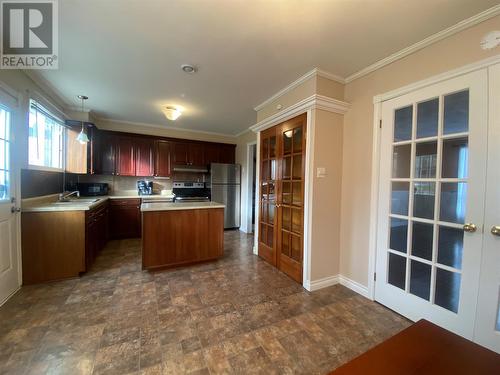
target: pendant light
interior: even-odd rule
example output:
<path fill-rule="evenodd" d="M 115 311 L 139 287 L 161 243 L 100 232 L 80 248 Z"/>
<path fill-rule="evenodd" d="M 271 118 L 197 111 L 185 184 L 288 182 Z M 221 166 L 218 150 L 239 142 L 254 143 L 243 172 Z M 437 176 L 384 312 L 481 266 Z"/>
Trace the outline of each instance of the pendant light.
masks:
<path fill-rule="evenodd" d="M 84 130 L 84 121 L 82 120 L 81 122 L 82 126 L 81 131 L 78 135 L 76 139 L 79 143 L 83 145 L 89 142 L 89 139 L 87 135 Z M 78 99 L 82 100 L 81 101 L 81 105 L 82 113 L 83 115 L 84 109 L 84 101 L 88 99 L 88 97 L 84 95 L 78 95 Z"/>

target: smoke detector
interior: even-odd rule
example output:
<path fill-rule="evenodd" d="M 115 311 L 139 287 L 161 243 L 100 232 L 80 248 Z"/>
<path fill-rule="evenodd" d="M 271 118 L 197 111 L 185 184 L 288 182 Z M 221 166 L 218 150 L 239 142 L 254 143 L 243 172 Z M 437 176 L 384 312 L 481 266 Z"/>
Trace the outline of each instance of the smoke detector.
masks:
<path fill-rule="evenodd" d="M 197 69 L 196 67 L 190 64 L 184 64 L 180 66 L 182 67 L 181 68 L 185 73 L 192 74 L 196 73 Z"/>

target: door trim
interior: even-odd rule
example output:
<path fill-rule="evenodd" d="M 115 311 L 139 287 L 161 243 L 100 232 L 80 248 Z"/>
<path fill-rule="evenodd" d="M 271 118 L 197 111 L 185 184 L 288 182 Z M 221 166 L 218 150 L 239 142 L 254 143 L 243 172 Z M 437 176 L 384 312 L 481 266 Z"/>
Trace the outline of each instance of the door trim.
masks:
<path fill-rule="evenodd" d="M 247 158 L 246 167 L 246 180 L 244 183 L 242 179 L 242 184 L 246 189 L 244 196 L 242 193 L 241 216 L 241 223 L 240 230 L 246 233 L 253 233 L 251 220 L 253 211 L 252 210 L 252 182 L 253 184 L 252 175 L 256 177 L 256 169 L 253 165 L 253 157 L 256 156 L 257 146 L 253 152 L 253 146 L 256 146 L 257 142 L 253 141 L 246 144 L 246 154 Z"/>
<path fill-rule="evenodd" d="M 382 102 L 401 96 L 431 85 L 489 67 L 500 62 L 500 55 L 496 55 L 440 74 L 435 75 L 423 80 L 418 81 L 394 90 L 389 91 L 385 93 L 373 96 L 374 112 L 373 120 L 372 157 L 371 192 L 370 199 L 370 216 L 368 253 L 368 298 L 374 301 L 375 291 L 375 281 L 376 257 L 378 237 L 378 208 L 379 204 L 378 195 L 379 179 L 380 157 L 380 141 L 381 130 L 380 126 Z"/>

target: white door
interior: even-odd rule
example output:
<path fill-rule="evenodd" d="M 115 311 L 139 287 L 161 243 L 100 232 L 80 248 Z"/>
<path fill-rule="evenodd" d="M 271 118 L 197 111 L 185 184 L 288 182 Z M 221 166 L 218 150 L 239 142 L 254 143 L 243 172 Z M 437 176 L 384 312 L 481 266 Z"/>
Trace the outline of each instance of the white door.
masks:
<path fill-rule="evenodd" d="M 487 111 L 487 70 L 481 70 L 430 86 L 382 103 L 381 151 L 375 296 L 376 300 L 414 321 L 424 318 L 468 338 L 473 337 L 480 269 L 486 169 Z"/>
<path fill-rule="evenodd" d="M 475 335 L 475 341 L 495 351 L 500 353 L 500 64 L 489 67 L 489 124 L 488 147 L 488 163 L 484 239 L 479 294 Z"/>
<path fill-rule="evenodd" d="M 17 221 L 15 206 L 15 189 L 13 185 L 12 160 L 13 149 L 11 139 L 12 139 L 11 114 L 10 110 L 0 102 L 0 305 L 4 303 L 10 295 L 16 291 L 19 287 L 19 262 L 17 248 Z"/>

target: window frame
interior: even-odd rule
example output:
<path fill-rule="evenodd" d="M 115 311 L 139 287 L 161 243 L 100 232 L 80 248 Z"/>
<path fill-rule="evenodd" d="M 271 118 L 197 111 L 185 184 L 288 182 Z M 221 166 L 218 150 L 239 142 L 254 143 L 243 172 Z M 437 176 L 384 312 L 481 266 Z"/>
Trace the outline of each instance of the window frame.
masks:
<path fill-rule="evenodd" d="M 52 172 L 64 172 L 66 167 L 66 152 L 67 132 L 67 128 L 65 125 L 64 119 L 56 115 L 45 105 L 35 98 L 31 97 L 29 99 L 27 112 L 28 118 L 28 130 L 27 134 L 28 152 L 27 165 L 28 169 L 32 170 L 36 170 Z M 62 129 L 61 142 L 61 168 L 42 165 L 31 164 L 29 155 L 30 151 L 29 146 L 29 137 L 30 139 L 29 130 L 29 117 L 31 113 L 32 103 L 36 103 L 35 106 L 39 108 L 41 113 L 55 121 L 60 125 Z"/>

